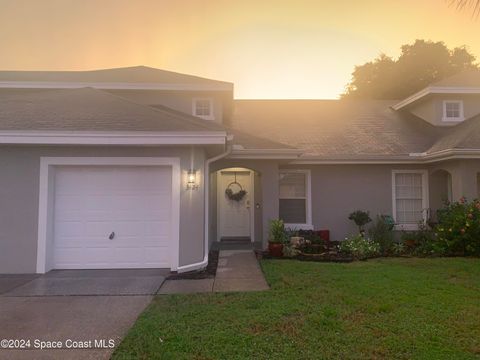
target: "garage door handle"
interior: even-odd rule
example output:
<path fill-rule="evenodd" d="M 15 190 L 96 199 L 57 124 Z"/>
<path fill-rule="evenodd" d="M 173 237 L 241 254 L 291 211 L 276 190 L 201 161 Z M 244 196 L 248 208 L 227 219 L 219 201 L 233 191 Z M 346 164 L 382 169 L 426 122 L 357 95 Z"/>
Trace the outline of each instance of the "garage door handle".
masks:
<path fill-rule="evenodd" d="M 113 232 L 109 235 L 109 239 L 112 240 L 113 240 L 115 236 L 115 232 Z"/>

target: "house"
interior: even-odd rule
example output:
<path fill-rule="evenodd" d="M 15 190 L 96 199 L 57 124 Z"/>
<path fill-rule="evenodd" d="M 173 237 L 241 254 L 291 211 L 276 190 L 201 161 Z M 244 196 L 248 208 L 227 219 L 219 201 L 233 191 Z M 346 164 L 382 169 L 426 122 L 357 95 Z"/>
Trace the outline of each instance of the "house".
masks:
<path fill-rule="evenodd" d="M 267 244 L 269 219 L 281 217 L 293 229 L 329 229 L 332 240 L 340 240 L 356 230 L 347 217 L 356 208 L 393 216 L 399 229 L 414 229 L 429 216 L 433 217 L 444 200 L 478 197 L 480 165 L 480 73 L 474 71 L 457 75 L 434 84 L 405 99 L 394 101 L 357 100 L 233 100 L 233 84 L 145 67 L 89 71 L 0 71 L 0 273 L 43 273 L 52 269 L 145 268 L 159 267 L 181 272 L 199 269 L 206 265 L 211 244 L 222 239 L 243 238 Z"/>

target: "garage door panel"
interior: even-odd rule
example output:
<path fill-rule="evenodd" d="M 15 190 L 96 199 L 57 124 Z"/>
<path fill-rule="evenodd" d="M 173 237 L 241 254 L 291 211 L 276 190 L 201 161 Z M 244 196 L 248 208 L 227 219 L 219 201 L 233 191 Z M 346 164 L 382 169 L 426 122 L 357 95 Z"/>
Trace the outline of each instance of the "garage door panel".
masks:
<path fill-rule="evenodd" d="M 146 223 L 145 224 L 145 235 L 148 236 L 168 236 L 170 233 L 170 222 L 164 221 L 154 221 Z"/>
<path fill-rule="evenodd" d="M 75 221 L 60 221 L 55 224 L 54 231 L 57 237 L 77 237 L 84 236 L 84 229 L 83 222 Z"/>
<path fill-rule="evenodd" d="M 151 248 L 145 248 L 144 251 L 145 257 L 145 261 L 150 264 L 159 264 L 160 267 L 165 266 L 162 264 L 165 264 L 169 262 L 169 256 L 168 249 L 164 247 L 153 247 Z"/>
<path fill-rule="evenodd" d="M 132 221 L 120 222 L 116 221 L 113 227 L 115 230 L 116 238 L 120 239 L 124 237 L 144 237 L 146 234 L 145 223 L 143 222 Z"/>
<path fill-rule="evenodd" d="M 171 184 L 171 167 L 85 167 L 65 167 L 57 168 L 55 181 L 54 250 L 54 268 L 115 268 L 170 267 L 172 182 Z M 111 241 L 108 237 L 113 230 L 115 237 Z"/>
<path fill-rule="evenodd" d="M 113 230 L 114 226 L 114 223 L 109 221 L 101 221 L 93 222 L 95 221 L 90 221 L 85 223 L 85 232 L 86 238 L 94 237 L 98 238 L 107 239 Z"/>

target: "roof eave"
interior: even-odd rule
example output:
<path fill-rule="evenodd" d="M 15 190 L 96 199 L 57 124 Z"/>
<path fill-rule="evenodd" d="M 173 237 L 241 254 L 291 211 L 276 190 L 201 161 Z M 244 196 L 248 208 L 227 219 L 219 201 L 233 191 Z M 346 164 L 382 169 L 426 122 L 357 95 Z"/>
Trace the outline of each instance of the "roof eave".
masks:
<path fill-rule="evenodd" d="M 480 94 L 480 87 L 439 87 L 431 86 L 423 89 L 407 98 L 392 106 L 392 109 L 399 110 L 419 100 L 428 95 L 433 94 Z"/>
<path fill-rule="evenodd" d="M 0 144 L 8 145 L 141 145 L 224 145 L 227 141 L 227 133 L 223 131 L 179 132 L 123 131 L 17 131 L 0 131 Z"/>
<path fill-rule="evenodd" d="M 302 150 L 294 149 L 234 149 L 228 158 L 233 159 L 288 159 L 286 160 L 294 159 L 298 159 L 303 152 Z"/>
<path fill-rule="evenodd" d="M 480 149 L 448 149 L 430 153 L 412 153 L 407 155 L 387 156 L 380 156 L 330 157 L 317 157 L 313 156 L 307 157 L 302 157 L 292 162 L 292 164 L 305 165 L 334 165 L 387 164 L 422 164 L 431 163 L 454 159 L 480 159 Z"/>

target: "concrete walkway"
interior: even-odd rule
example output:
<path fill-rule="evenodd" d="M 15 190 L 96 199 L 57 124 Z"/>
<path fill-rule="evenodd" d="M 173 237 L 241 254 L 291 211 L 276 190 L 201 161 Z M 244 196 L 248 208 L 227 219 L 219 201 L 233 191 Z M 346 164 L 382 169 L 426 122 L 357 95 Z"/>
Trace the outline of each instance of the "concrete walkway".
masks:
<path fill-rule="evenodd" d="M 269 288 L 253 250 L 221 250 L 219 254 L 219 258 L 216 276 L 213 278 L 194 280 L 169 280 L 165 281 L 158 293 L 159 294 L 197 293 L 216 292 L 230 292 L 257 291 L 268 290 Z"/>

